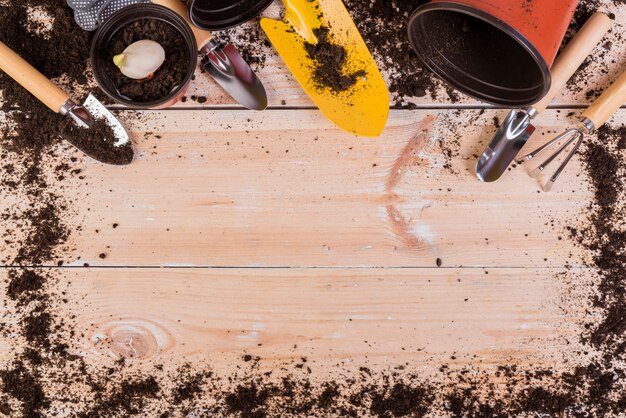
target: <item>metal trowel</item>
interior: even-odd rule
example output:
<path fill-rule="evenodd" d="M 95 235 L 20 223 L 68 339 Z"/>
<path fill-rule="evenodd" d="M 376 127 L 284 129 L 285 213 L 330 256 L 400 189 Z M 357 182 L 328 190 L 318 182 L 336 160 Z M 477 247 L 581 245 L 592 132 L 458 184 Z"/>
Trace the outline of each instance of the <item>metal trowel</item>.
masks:
<path fill-rule="evenodd" d="M 152 0 L 152 2 L 168 8 L 176 12 L 188 22 L 194 34 L 200 54 L 207 58 L 202 68 L 214 78 L 216 82 L 238 102 L 249 109 L 256 110 L 264 110 L 268 104 L 266 92 L 264 86 L 248 64 L 232 44 L 221 45 L 215 40 L 210 32 L 198 28 L 189 21 L 186 6 L 179 0 Z"/>
<path fill-rule="evenodd" d="M 492 182 L 499 179 L 527 141 L 535 131 L 535 127 L 531 122 L 537 115 L 547 108 L 549 104 L 564 87 L 569 79 L 592 51 L 611 27 L 612 21 L 607 15 L 600 13 L 595 13 L 585 24 L 557 58 L 552 68 L 552 82 L 550 90 L 544 98 L 533 106 L 523 109 L 515 109 L 511 111 L 498 130 L 492 140 L 479 159 L 476 168 L 476 174 L 481 181 Z"/>
<path fill-rule="evenodd" d="M 282 0 L 286 10 L 281 20 L 266 18 L 261 19 L 261 26 L 278 52 L 302 87 L 324 115 L 341 128 L 349 132 L 364 136 L 378 136 L 384 128 L 389 113 L 389 94 L 383 78 L 363 39 L 341 0 Z M 354 85 L 344 91 L 334 92 L 327 88 L 322 88 L 314 82 L 314 75 L 315 62 L 309 57 L 305 48 L 305 43 L 316 44 L 315 30 L 323 26 L 328 27 L 331 41 L 346 48 L 346 63 L 343 70 L 352 74 L 363 70 L 365 75 L 359 78 Z"/>
<path fill-rule="evenodd" d="M 104 163 L 115 164 L 129 164 L 132 159 L 132 150 L 130 146 L 128 134 L 116 118 L 95 97 L 90 94 L 81 107 L 77 104 L 63 91 L 2 42 L 0 42 L 0 69 L 22 86 L 53 111 L 65 115 L 69 115 L 80 127 L 87 128 L 94 124 L 96 119 L 104 119 L 111 128 L 114 134 L 116 142 L 112 144 L 114 149 L 119 149 L 121 155 L 124 146 L 124 159 L 115 158 L 114 153 L 102 153 L 103 149 L 111 148 L 111 144 L 101 144 L 94 142 L 76 143 L 67 138 L 72 144 L 91 157 Z"/>

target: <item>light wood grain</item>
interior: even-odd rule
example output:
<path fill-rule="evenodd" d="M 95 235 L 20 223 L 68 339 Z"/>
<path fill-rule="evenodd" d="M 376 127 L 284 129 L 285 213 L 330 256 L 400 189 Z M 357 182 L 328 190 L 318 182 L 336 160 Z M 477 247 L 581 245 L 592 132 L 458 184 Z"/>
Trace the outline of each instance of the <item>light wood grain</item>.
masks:
<path fill-rule="evenodd" d="M 579 264 L 583 254 L 565 235 L 564 226 L 585 221 L 579 214 L 591 199 L 591 190 L 577 160 L 570 164 L 553 193 L 540 193 L 540 184 L 527 176 L 528 167 L 514 168 L 494 184 L 480 183 L 473 174 L 476 158 L 495 131 L 493 116 L 505 117 L 506 111 L 393 111 L 385 134 L 377 139 L 358 138 L 335 129 L 318 111 L 304 110 L 256 112 L 248 111 L 168 111 L 120 114 L 137 148 L 137 160 L 127 167 L 108 167 L 80 156 L 75 165 L 86 179 L 76 181 L 77 200 L 71 209 L 79 215 L 68 222 L 83 229 L 72 234 L 70 246 L 77 249 L 65 261 L 73 265 L 130 266 L 433 266 L 440 257 L 444 266 L 557 267 Z M 528 150 L 575 121 L 578 113 L 568 117 L 565 112 L 547 111 L 536 120 L 540 128 L 528 146 Z M 0 201 L 0 211 L 14 204 L 14 196 Z M 613 123 L 624 123 L 626 112 L 621 110 Z M 0 256 L 10 255 L 11 248 L 1 248 Z M 451 157 L 441 150 L 451 146 Z"/>
<path fill-rule="evenodd" d="M 323 375 L 330 367 L 345 361 L 354 367 L 365 366 L 378 370 L 407 363 L 424 371 L 434 372 L 443 362 L 460 365 L 481 363 L 486 366 L 507 363 L 560 366 L 569 358 L 557 348 L 576 343 L 578 330 L 572 325 L 585 315 L 583 307 L 561 301 L 564 290 L 572 285 L 564 281 L 561 269 L 432 269 L 55 269 L 52 274 L 61 277 L 58 289 L 63 289 L 70 282 L 66 295 L 68 302 L 54 308 L 60 318 L 70 318 L 77 337 L 72 342 L 74 351 L 87 357 L 88 363 L 107 364 L 122 356 L 139 363 L 182 361 L 201 362 L 208 358 L 212 368 L 231 370 L 244 353 L 261 356 L 268 367 L 273 363 L 307 356 L 317 375 Z M 0 356 L 7 357 L 11 344 L 5 339 L 0 346 Z M 588 271 L 580 270 L 576 286 L 584 286 Z"/>

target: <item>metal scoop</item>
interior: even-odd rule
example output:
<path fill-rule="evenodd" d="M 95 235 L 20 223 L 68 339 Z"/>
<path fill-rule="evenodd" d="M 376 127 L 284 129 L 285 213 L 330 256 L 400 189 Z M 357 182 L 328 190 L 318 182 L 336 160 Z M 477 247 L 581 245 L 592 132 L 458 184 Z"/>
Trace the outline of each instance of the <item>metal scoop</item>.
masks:
<path fill-rule="evenodd" d="M 72 144 L 91 157 L 104 163 L 115 164 L 129 164 L 132 159 L 132 150 L 127 132 L 119 122 L 95 97 L 90 94 L 82 106 L 77 104 L 63 91 L 3 43 L 0 41 L 0 69 L 6 73 L 52 110 L 63 115 L 69 115 L 81 128 L 87 128 L 93 125 L 97 119 L 105 119 L 106 123 L 111 127 L 116 140 L 112 147 L 124 153 L 124 158 L 116 158 L 112 153 L 103 153 L 102 150 L 111 148 L 111 144 L 85 141 L 79 143 L 67 138 Z"/>
<path fill-rule="evenodd" d="M 566 156 L 564 160 L 543 187 L 544 191 L 549 191 L 574 155 L 582 143 L 584 135 L 592 132 L 606 122 L 622 105 L 626 103 L 626 71 L 624 71 L 618 79 L 582 114 L 581 119 L 577 128 L 568 129 L 544 145 L 519 160 L 519 164 L 532 159 L 554 145 L 560 145 L 555 152 L 536 168 L 530 172 L 531 177 L 536 177 L 553 161 L 563 152 L 573 144 L 573 146 Z"/>
<path fill-rule="evenodd" d="M 558 93 L 562 90 L 569 79 L 592 51 L 611 27 L 612 21 L 607 15 L 600 13 L 595 13 L 580 30 L 559 56 L 552 67 L 552 85 L 546 96 L 539 102 L 533 106 L 523 109 L 515 109 L 511 111 L 478 161 L 476 168 L 477 177 L 482 181 L 491 182 L 499 179 L 527 141 L 535 131 L 535 127 L 530 121 L 545 109 Z"/>
<path fill-rule="evenodd" d="M 266 92 L 264 86 L 248 64 L 232 44 L 222 45 L 215 40 L 210 32 L 198 28 L 189 21 L 186 6 L 179 0 L 153 0 L 153 3 L 161 5 L 174 11 L 184 18 L 190 26 L 194 34 L 200 54 L 206 58 L 202 68 L 212 76 L 219 85 L 239 103 L 252 110 L 264 110 L 268 104 Z"/>

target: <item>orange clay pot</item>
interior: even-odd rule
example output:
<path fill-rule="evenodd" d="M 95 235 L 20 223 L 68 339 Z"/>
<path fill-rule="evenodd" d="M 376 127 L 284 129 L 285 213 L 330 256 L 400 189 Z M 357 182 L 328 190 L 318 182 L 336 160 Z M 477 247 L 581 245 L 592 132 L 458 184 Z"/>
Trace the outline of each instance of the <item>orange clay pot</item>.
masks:
<path fill-rule="evenodd" d="M 424 64 L 446 82 L 462 92 L 487 102 L 505 106 L 526 106 L 539 101 L 549 90 L 551 81 L 550 70 L 579 0 L 433 0 L 418 8 L 410 18 L 408 28 L 410 42 Z"/>

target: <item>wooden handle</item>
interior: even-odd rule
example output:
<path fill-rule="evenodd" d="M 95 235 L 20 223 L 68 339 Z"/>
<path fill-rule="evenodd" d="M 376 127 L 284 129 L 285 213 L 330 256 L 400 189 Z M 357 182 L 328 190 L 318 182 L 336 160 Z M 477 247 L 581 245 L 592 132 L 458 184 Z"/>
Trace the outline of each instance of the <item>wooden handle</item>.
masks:
<path fill-rule="evenodd" d="M 552 82 L 550 90 L 544 98 L 533 106 L 537 112 L 542 112 L 565 86 L 567 82 L 612 26 L 612 20 L 606 15 L 602 13 L 595 13 L 586 22 L 557 58 L 551 70 L 552 76 Z"/>
<path fill-rule="evenodd" d="M 209 32 L 198 28 L 191 23 L 188 17 L 188 13 L 185 4 L 183 4 L 181 0 L 152 0 L 153 3 L 161 5 L 170 9 L 177 13 L 188 23 L 192 30 L 196 39 L 198 50 L 202 48 L 206 44 L 213 38 L 212 34 Z"/>
<path fill-rule="evenodd" d="M 606 90 L 602 94 L 599 98 L 595 100 L 593 104 L 587 108 L 581 117 L 590 119 L 596 128 L 598 128 L 604 124 L 622 105 L 626 104 L 626 69 L 617 80 Z"/>
<path fill-rule="evenodd" d="M 69 95 L 59 88 L 22 58 L 0 41 L 0 69 L 6 73 L 17 82 L 52 110 L 58 113 L 62 107 L 69 98 Z"/>

